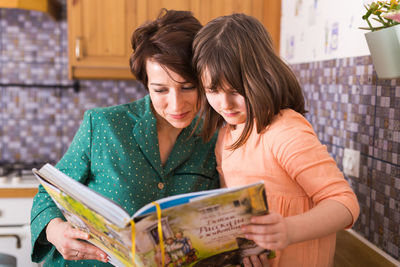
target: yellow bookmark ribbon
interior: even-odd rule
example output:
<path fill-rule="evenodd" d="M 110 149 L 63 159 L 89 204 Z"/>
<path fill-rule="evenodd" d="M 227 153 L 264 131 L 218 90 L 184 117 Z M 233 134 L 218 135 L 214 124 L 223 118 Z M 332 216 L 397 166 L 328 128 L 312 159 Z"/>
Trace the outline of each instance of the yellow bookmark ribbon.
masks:
<path fill-rule="evenodd" d="M 156 202 L 152 202 L 156 207 L 158 223 L 158 231 L 160 246 L 162 262 L 162 266 L 165 266 L 165 250 L 163 236 L 162 230 L 161 215 L 161 210 L 160 205 Z"/>
<path fill-rule="evenodd" d="M 134 220 L 132 220 L 130 221 L 131 225 L 131 233 L 132 245 L 131 249 L 133 264 L 133 266 L 137 266 L 135 264 L 135 250 L 136 246 L 135 241 L 135 224 Z"/>

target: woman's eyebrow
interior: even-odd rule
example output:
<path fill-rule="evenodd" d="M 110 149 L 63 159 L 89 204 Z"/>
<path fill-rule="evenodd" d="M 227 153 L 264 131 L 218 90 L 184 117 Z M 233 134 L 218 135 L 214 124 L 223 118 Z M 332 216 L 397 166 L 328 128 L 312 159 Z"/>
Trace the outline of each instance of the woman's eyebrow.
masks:
<path fill-rule="evenodd" d="M 166 84 L 160 83 L 150 83 L 150 85 L 163 86 L 167 85 Z"/>

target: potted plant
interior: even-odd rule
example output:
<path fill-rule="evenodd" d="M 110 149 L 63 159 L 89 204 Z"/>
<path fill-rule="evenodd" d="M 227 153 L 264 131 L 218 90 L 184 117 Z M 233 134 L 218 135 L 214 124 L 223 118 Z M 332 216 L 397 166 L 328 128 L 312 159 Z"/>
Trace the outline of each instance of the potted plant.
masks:
<path fill-rule="evenodd" d="M 399 0 L 388 0 L 386 1 L 375 1 L 370 4 L 365 6 L 366 10 L 366 14 L 362 18 L 367 22 L 368 26 L 359 28 L 371 31 L 365 34 L 366 39 L 371 55 L 373 63 L 379 78 L 400 78 L 400 5 Z M 372 18 L 374 20 L 372 24 L 370 20 Z"/>

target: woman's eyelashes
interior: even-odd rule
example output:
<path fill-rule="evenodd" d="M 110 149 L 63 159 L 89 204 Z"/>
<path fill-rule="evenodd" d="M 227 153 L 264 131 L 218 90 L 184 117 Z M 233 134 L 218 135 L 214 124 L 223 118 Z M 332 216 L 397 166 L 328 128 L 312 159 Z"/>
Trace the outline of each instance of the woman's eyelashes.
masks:
<path fill-rule="evenodd" d="M 170 88 L 166 87 L 154 87 L 152 88 L 155 93 L 165 93 L 169 92 Z M 184 85 L 186 86 L 181 86 L 179 89 L 183 91 L 191 91 L 196 90 L 196 87 L 192 85 Z"/>
<path fill-rule="evenodd" d="M 193 90 L 197 89 L 196 88 L 195 86 L 191 85 L 189 86 L 182 86 L 182 90 L 190 90 L 188 91 Z"/>
<path fill-rule="evenodd" d="M 153 91 L 157 93 L 163 93 L 168 91 L 168 88 L 153 88 Z"/>

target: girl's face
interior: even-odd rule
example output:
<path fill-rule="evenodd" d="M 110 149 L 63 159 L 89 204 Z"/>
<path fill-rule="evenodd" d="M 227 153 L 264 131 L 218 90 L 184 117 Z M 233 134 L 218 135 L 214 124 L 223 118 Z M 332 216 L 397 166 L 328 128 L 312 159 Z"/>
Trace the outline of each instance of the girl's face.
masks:
<path fill-rule="evenodd" d="M 202 80 L 205 88 L 206 96 L 208 102 L 216 112 L 220 114 L 228 124 L 233 125 L 237 125 L 245 123 L 247 116 L 245 100 L 243 96 L 238 93 L 235 89 L 224 83 L 223 88 L 216 88 L 216 90 L 212 90 L 210 87 L 211 82 L 211 78 L 207 69 L 202 76 Z"/>
<path fill-rule="evenodd" d="M 198 111 L 197 103 L 198 95 L 198 91 L 196 87 L 176 73 L 166 68 L 165 69 L 158 63 L 150 59 L 146 62 L 146 68 L 148 79 L 148 87 L 150 96 L 157 120 L 160 126 L 175 127 L 173 128 L 182 129 L 190 125 Z"/>

